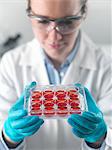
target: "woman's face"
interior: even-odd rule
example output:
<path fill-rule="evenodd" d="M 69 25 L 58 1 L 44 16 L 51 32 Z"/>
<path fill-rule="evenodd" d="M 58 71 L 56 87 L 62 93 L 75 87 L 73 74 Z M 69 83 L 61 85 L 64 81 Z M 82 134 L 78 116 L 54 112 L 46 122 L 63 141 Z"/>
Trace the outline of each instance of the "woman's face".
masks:
<path fill-rule="evenodd" d="M 34 19 L 31 19 L 32 26 L 34 34 L 36 38 L 40 43 L 42 47 L 45 51 L 48 56 L 53 60 L 56 60 L 66 58 L 73 48 L 74 45 L 79 32 L 78 30 L 68 34 L 64 35 L 56 30 L 54 27 L 56 26 L 56 23 L 52 22 L 50 24 L 46 31 L 44 27 L 42 28 L 38 28 L 38 24 L 40 27 L 41 23 Z M 53 19 L 62 18 L 64 17 L 76 15 L 80 10 L 81 6 L 79 0 L 31 0 L 31 9 L 34 14 L 37 15 L 49 18 L 49 19 Z"/>

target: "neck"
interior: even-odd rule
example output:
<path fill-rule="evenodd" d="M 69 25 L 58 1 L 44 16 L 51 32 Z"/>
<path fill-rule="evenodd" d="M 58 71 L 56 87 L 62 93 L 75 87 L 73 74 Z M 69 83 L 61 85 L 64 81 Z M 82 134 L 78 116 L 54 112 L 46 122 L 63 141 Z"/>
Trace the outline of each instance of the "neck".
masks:
<path fill-rule="evenodd" d="M 63 64 L 65 59 L 60 59 L 62 60 L 49 58 L 53 64 L 56 69 L 58 70 L 61 65 L 62 64 Z"/>

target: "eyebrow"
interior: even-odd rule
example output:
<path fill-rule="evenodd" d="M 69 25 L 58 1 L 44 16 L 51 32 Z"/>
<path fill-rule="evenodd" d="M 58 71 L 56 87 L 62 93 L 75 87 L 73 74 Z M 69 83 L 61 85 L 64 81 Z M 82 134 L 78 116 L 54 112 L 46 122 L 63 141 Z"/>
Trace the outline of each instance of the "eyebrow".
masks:
<path fill-rule="evenodd" d="M 50 20 L 57 19 L 64 19 L 69 18 L 67 19 L 74 17 L 82 17 L 82 15 L 78 15 L 79 12 L 80 14 L 80 11 L 76 14 L 69 16 L 71 15 L 67 16 L 58 18 L 51 18 L 47 16 L 40 15 L 36 14 L 33 10 L 27 11 L 29 10 L 26 10 L 28 14 L 28 15 L 33 17 L 33 16 L 37 17 L 36 16 L 43 19 L 52 19 Z M 30 14 L 30 12 L 31 12 L 31 13 Z"/>
<path fill-rule="evenodd" d="M 34 12 L 34 15 L 32 11 L 31 15 L 29 12 L 28 16 L 32 16 L 34 18 L 39 17 L 37 18 L 43 19 L 56 20 L 60 19 L 58 20 L 63 19 L 76 19 L 74 18 L 78 19 L 82 18 L 82 15 L 74 15 L 68 16 L 57 18 L 51 18 L 46 16 L 40 15 L 35 14 Z"/>
<path fill-rule="evenodd" d="M 32 16 L 36 16 L 42 18 L 51 19 L 47 16 L 36 14 L 33 10 L 29 10 L 31 11 L 26 10 L 28 14 Z M 31 13 L 30 14 L 30 12 L 31 12 Z"/>

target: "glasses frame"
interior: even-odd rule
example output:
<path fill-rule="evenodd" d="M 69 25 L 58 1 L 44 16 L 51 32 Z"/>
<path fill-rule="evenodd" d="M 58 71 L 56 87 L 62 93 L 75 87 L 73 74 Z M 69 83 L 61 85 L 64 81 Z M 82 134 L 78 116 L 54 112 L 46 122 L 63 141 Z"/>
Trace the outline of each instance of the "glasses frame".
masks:
<path fill-rule="evenodd" d="M 53 30 L 55 28 L 58 32 L 64 35 L 64 34 L 68 34 L 70 33 L 65 33 L 62 31 L 61 33 L 59 26 L 58 28 L 58 23 L 64 21 L 62 22 L 69 20 L 76 20 L 76 21 L 84 19 L 84 14 L 81 13 L 83 8 L 83 4 L 82 6 L 78 12 L 77 14 L 76 12 L 76 15 L 68 16 L 60 18 L 54 19 L 39 15 L 35 14 L 32 10 L 30 7 L 30 9 L 26 9 L 27 16 L 32 19 L 34 19 L 38 21 L 42 21 L 42 19 L 44 19 L 50 23 L 51 22 L 55 22 L 57 24 L 56 27 L 52 28 Z M 79 24 L 78 28 L 75 29 L 74 27 L 74 30 L 71 32 L 74 32 L 78 29 L 80 25 Z M 82 15 L 77 15 L 79 14 L 80 14 Z"/>

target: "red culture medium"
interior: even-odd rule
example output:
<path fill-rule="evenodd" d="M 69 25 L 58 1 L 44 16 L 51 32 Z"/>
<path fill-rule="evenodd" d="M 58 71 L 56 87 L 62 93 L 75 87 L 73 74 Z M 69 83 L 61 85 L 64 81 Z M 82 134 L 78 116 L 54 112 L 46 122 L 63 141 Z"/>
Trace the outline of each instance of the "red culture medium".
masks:
<path fill-rule="evenodd" d="M 32 91 L 31 98 L 30 97 L 31 102 L 30 109 L 30 115 L 36 115 L 40 116 L 44 115 L 46 117 L 54 117 L 58 116 L 61 117 L 65 117 L 71 114 L 75 113 L 80 114 L 81 112 L 80 104 L 79 95 L 77 91 L 78 90 L 73 89 L 67 90 L 59 90 L 55 91 L 50 89 L 48 89 L 44 91 Z"/>

